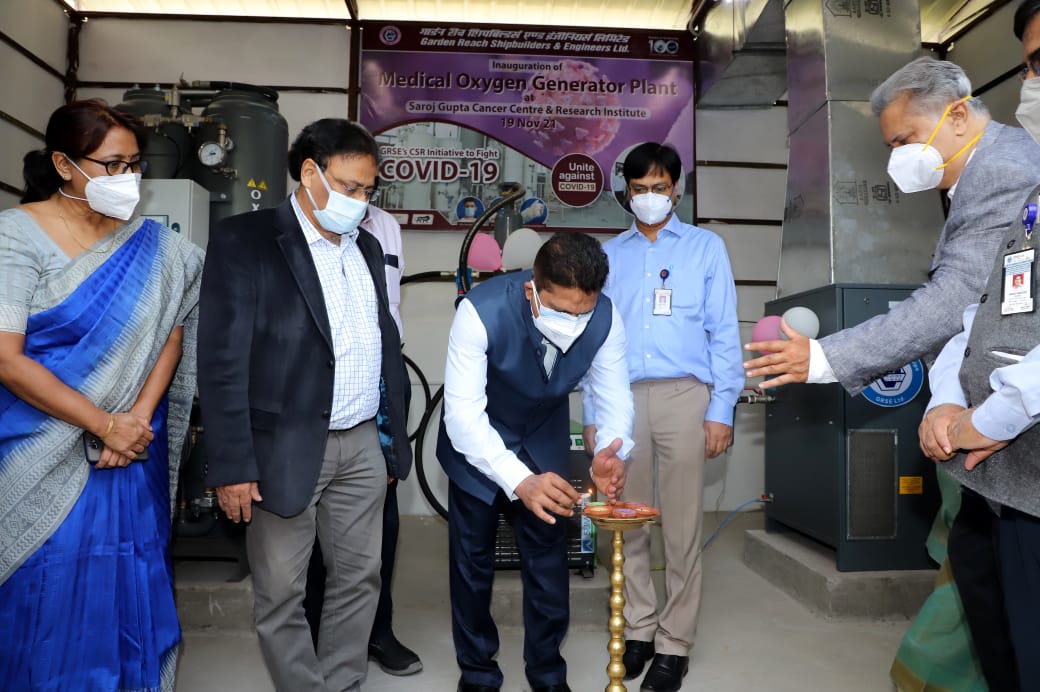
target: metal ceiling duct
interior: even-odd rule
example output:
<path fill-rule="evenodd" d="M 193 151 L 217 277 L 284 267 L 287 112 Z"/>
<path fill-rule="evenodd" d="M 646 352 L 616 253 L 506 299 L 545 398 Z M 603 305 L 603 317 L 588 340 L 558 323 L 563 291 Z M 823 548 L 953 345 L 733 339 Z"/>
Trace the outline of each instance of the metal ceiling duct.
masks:
<path fill-rule="evenodd" d="M 836 283 L 917 284 L 924 282 L 942 221 L 941 205 L 933 193 L 902 194 L 887 175 L 888 148 L 882 143 L 877 120 L 870 111 L 869 97 L 875 86 L 920 53 L 920 14 L 917 0 L 848 2 L 841 0 L 790 0 L 786 8 L 789 157 L 787 190 L 778 280 L 778 297 Z"/>
<path fill-rule="evenodd" d="M 732 0 L 715 4 L 706 12 L 697 32 L 697 108 L 767 107 L 774 105 L 787 89 L 783 0 Z"/>

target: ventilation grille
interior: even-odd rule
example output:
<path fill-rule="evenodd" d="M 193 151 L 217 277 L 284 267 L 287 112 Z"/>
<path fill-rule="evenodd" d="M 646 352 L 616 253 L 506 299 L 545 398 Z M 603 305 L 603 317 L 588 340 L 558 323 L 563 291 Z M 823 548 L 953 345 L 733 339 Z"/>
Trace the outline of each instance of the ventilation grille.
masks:
<path fill-rule="evenodd" d="M 897 447 L 897 430 L 848 430 L 847 487 L 848 539 L 889 539 L 897 537 L 897 506 L 898 490 Z"/>

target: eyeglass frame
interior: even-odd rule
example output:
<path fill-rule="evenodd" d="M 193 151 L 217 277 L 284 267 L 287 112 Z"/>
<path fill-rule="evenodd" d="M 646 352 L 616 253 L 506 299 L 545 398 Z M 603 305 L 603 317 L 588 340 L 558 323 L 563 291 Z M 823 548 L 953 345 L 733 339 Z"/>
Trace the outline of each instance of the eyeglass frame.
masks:
<path fill-rule="evenodd" d="M 314 162 L 331 190 L 333 185 L 339 185 L 342 189 L 341 193 L 349 197 L 356 199 L 359 191 L 363 197 L 366 203 L 376 203 L 380 197 L 381 191 L 379 188 L 379 180 L 377 177 L 374 185 L 370 188 L 355 187 L 351 187 L 344 183 L 335 179 L 331 180 L 324 174 L 327 172 L 327 166 L 321 166 L 313 159 L 309 159 Z"/>
<path fill-rule="evenodd" d="M 381 191 L 377 187 L 367 188 L 361 188 L 359 187 L 353 188 L 343 184 L 343 194 L 345 194 L 349 197 L 356 198 L 357 193 L 361 193 L 367 203 L 376 203 L 380 197 Z"/>
<path fill-rule="evenodd" d="M 629 185 L 628 189 L 631 196 L 636 196 L 650 192 L 661 195 L 670 195 L 675 186 L 674 183 L 668 184 L 662 183 L 658 183 L 648 188 L 642 185 L 636 186 Z"/>
<path fill-rule="evenodd" d="M 381 191 L 378 187 L 378 179 L 376 185 L 370 188 L 355 187 L 351 187 L 344 183 L 334 180 L 329 180 L 330 189 L 333 185 L 338 184 L 342 189 L 341 193 L 349 197 L 357 199 L 358 193 L 362 195 L 366 203 L 375 203 L 380 197 Z"/>
<path fill-rule="evenodd" d="M 148 162 L 143 159 L 139 159 L 132 161 L 115 160 L 109 161 L 98 160 L 84 155 L 79 158 L 95 163 L 104 167 L 107 175 L 111 176 L 124 174 L 131 171 L 135 173 L 144 174 L 148 167 Z M 111 167 L 114 166 L 122 166 L 122 170 L 116 168 L 114 173 Z"/>
<path fill-rule="evenodd" d="M 1018 75 L 1020 81 L 1025 81 L 1030 78 L 1030 73 L 1035 77 L 1040 77 L 1040 48 L 1030 54 L 1027 58 L 1026 62 L 1020 67 Z"/>

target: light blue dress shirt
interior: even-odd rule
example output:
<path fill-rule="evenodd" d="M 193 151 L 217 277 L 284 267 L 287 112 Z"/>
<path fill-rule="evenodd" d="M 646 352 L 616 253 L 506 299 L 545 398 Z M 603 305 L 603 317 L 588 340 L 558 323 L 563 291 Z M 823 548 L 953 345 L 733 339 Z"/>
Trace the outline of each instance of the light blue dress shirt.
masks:
<path fill-rule="evenodd" d="M 735 404 L 745 381 L 736 308 L 736 291 L 728 256 L 722 239 L 714 233 L 679 221 L 673 213 L 652 244 L 634 225 L 602 246 L 609 259 L 610 270 L 604 290 L 621 313 L 628 341 L 627 360 L 630 381 L 693 377 L 712 388 L 706 419 L 732 426 Z M 653 315 L 654 290 L 663 287 L 671 290 L 671 315 Z M 584 418 L 590 421 L 589 407 L 595 408 L 595 402 L 583 398 Z M 662 285 L 661 272 L 668 269 L 668 275 Z"/>
<path fill-rule="evenodd" d="M 972 416 L 972 424 L 979 433 L 993 440 L 1002 441 L 1013 439 L 1040 420 L 1040 346 L 1036 346 L 1016 362 L 1017 357 L 1007 356 L 1009 365 L 994 370 L 988 379 L 993 393 L 977 406 Z M 972 304 L 963 313 L 964 330 L 949 340 L 940 353 L 929 373 L 929 382 L 932 393 L 927 410 L 947 403 L 967 407 L 966 398 L 960 383 L 959 374 L 978 304 Z"/>

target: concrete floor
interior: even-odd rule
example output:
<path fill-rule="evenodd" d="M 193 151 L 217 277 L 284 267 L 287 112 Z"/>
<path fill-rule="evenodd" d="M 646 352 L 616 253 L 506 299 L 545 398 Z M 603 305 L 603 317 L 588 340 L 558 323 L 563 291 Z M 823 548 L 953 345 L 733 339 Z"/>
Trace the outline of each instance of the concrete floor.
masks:
<path fill-rule="evenodd" d="M 727 525 L 704 555 L 705 572 L 699 630 L 683 689 L 717 692 L 834 690 L 872 692 L 893 690 L 887 672 L 909 620 L 825 619 L 814 614 L 745 566 L 741 559 L 745 530 L 763 527 L 762 513 L 742 514 Z M 365 692 L 451 692 L 456 689 L 458 674 L 451 641 L 446 570 L 446 523 L 437 518 L 404 518 L 395 587 L 395 631 L 401 640 L 420 654 L 426 670 L 414 676 L 396 678 L 371 665 Z M 245 631 L 222 633 L 186 631 L 179 669 L 177 692 L 269 692 L 273 689 L 258 651 L 255 635 Z M 563 651 L 569 665 L 569 684 L 577 692 L 604 689 L 608 682 L 606 674 L 608 633 L 605 618 L 602 626 L 590 622 L 573 624 Z M 504 692 L 528 691 L 522 663 L 522 629 L 515 626 L 501 628 L 502 649 L 499 660 L 505 674 Z M 705 536 L 715 528 L 723 515 L 707 514 Z M 632 692 L 639 690 L 638 679 L 626 684 Z M 600 537 L 601 550 L 608 541 Z"/>

